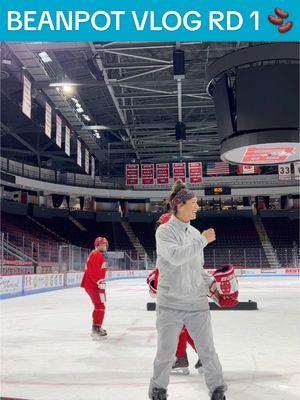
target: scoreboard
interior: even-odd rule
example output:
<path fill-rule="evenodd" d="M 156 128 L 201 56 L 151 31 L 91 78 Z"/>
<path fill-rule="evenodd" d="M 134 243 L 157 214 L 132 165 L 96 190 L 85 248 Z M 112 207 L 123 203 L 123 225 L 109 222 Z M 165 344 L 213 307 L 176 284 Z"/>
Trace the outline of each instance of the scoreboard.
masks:
<path fill-rule="evenodd" d="M 216 187 L 209 187 L 205 188 L 205 195 L 209 196 L 214 195 L 231 195 L 231 188 L 229 187 L 223 187 L 220 186 Z"/>

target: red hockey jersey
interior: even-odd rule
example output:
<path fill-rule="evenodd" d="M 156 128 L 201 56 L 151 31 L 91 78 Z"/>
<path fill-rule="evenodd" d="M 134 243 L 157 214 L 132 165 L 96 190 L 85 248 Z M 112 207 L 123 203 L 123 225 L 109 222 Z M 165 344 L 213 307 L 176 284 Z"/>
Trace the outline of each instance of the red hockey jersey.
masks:
<path fill-rule="evenodd" d="M 99 288 L 99 283 L 104 280 L 106 276 L 106 267 L 105 258 L 104 254 L 94 249 L 90 254 L 87 261 L 86 265 L 86 269 L 81 283 L 81 287 L 88 289 L 95 289 Z"/>

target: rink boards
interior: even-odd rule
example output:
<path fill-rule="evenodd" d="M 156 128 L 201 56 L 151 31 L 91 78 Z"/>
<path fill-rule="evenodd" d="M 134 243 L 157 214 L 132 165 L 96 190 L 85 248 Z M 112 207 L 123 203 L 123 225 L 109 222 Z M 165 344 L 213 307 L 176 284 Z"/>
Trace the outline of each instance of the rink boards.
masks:
<path fill-rule="evenodd" d="M 34 294 L 80 286 L 83 272 L 68 272 L 66 273 L 42 274 L 10 275 L 0 277 L 0 299 L 15 297 Z M 299 276 L 300 272 L 300 268 L 287 268 L 275 269 L 269 268 L 267 269 L 235 269 L 236 276 L 241 277 L 259 277 L 263 278 L 268 277 L 278 277 Z M 146 278 L 150 271 L 148 270 L 120 270 L 116 271 L 107 271 L 107 280 L 125 279 Z M 208 268 L 207 272 L 211 274 L 214 270 Z"/>

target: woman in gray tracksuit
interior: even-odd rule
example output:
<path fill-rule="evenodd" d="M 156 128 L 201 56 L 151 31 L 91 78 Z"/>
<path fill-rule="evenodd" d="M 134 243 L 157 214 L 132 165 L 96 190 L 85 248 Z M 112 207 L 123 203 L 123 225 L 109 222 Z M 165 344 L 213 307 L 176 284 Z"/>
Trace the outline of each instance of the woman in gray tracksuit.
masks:
<path fill-rule="evenodd" d="M 211 319 L 207 295 L 208 289 L 212 281 L 203 269 L 204 261 L 203 248 L 215 240 L 215 233 L 213 229 L 209 229 L 201 234 L 197 229 L 190 225 L 190 220 L 195 219 L 198 209 L 197 199 L 194 193 L 185 186 L 180 180 L 175 185 L 169 199 L 170 204 L 174 214 L 168 222 L 160 226 L 156 232 L 157 262 L 160 272 L 157 296 L 157 326 L 158 338 L 157 353 L 154 362 L 154 370 L 149 389 L 149 399 L 154 400 L 165 400 L 167 396 L 167 387 L 169 383 L 169 376 L 178 342 L 178 338 L 183 325 L 185 325 L 194 341 L 199 357 L 202 361 L 206 383 L 212 400 L 225 400 L 224 393 L 226 389 L 223 379 L 222 369 L 214 347 L 211 324 Z"/>

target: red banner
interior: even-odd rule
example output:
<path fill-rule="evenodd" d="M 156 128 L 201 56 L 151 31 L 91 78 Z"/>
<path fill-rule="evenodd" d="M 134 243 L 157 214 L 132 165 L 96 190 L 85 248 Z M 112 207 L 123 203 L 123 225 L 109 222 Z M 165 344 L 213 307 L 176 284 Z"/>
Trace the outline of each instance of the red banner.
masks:
<path fill-rule="evenodd" d="M 174 183 L 179 180 L 181 180 L 184 184 L 186 181 L 186 164 L 184 163 L 173 163 L 173 175 Z"/>
<path fill-rule="evenodd" d="M 154 164 L 142 164 L 141 168 L 142 172 L 142 185 L 154 185 Z"/>
<path fill-rule="evenodd" d="M 285 270 L 285 274 L 296 274 L 294 275 L 298 274 L 296 275 L 300 274 L 300 268 L 286 268 Z"/>
<path fill-rule="evenodd" d="M 189 182 L 192 184 L 201 184 L 203 180 L 203 174 L 202 163 L 200 162 L 191 162 L 193 163 L 189 163 Z"/>
<path fill-rule="evenodd" d="M 139 183 L 139 165 L 137 164 L 127 164 L 126 167 L 126 184 L 127 186 L 134 185 L 138 185 Z"/>
<path fill-rule="evenodd" d="M 33 264 L 33 263 L 29 261 L 13 260 L 4 259 L 3 261 L 4 265 L 10 266 L 8 265 L 19 266 L 32 266 Z"/>
<path fill-rule="evenodd" d="M 157 184 L 160 185 L 169 185 L 170 183 L 170 171 L 169 164 L 165 163 L 161 164 L 156 164 L 156 170 Z"/>

